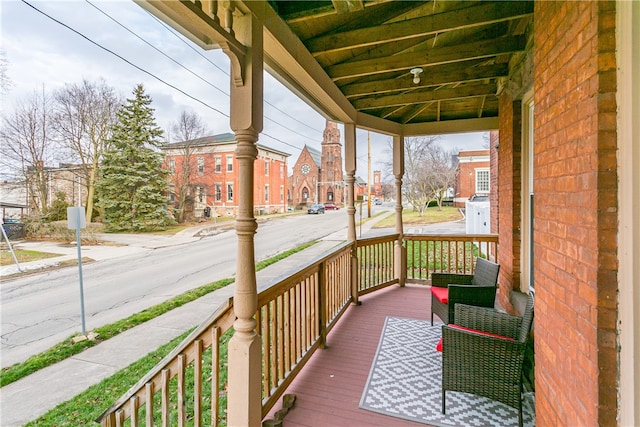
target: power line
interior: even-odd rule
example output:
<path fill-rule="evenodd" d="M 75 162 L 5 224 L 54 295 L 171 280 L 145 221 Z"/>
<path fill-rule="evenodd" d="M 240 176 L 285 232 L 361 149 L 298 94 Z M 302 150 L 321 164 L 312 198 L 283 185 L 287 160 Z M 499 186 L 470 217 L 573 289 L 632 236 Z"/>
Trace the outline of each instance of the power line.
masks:
<path fill-rule="evenodd" d="M 221 71 L 228 76 L 230 76 L 228 72 L 213 62 L 190 44 L 188 43 L 170 27 L 168 26 L 151 13 L 147 12 L 154 19 L 169 32 L 175 36 L 179 40 L 187 46 L 197 54 L 216 68 Z M 269 100 L 264 99 L 264 102 L 286 116 L 290 118 L 300 124 L 322 135 L 323 131 L 314 128 L 306 123 L 301 121 L 268 101 Z M 306 138 L 312 139 L 288 128 L 276 122 L 276 123 L 285 128 Z"/>
<path fill-rule="evenodd" d="M 120 55 L 96 42 L 68 25 L 51 16 L 24 0 L 22 2 L 51 20 L 68 29 L 98 47 L 113 55 L 142 72 L 156 79 L 162 83 L 178 91 L 193 100 L 215 111 L 230 119 L 229 115 L 211 106 L 205 102 L 187 93 L 181 89 L 167 82 L 161 78 L 137 65 L 128 60 Z M 264 132 L 260 134 L 272 139 L 297 150 L 302 150 L 302 148 L 289 143 L 281 139 Z M 133 33 L 110 16 L 108 17 L 116 22 L 128 31 Z M 285 128 L 292 132 L 297 133 L 303 137 L 312 139 L 293 130 Z M 88 1 L 87 2 L 97 9 L 100 9 Z M 140 37 L 134 33 L 139 39 Z M 185 67 L 178 63 L 181 66 L 186 69 Z"/>
<path fill-rule="evenodd" d="M 230 94 L 209 81 L 203 78 L 181 63 L 165 53 L 124 25 L 100 8 L 92 3 L 88 0 L 84 0 L 90 5 L 131 34 L 165 57 L 197 78 L 206 84 L 214 88 L 227 96 L 230 96 Z M 179 40 L 183 43 L 188 46 L 215 67 L 226 75 L 229 76 L 228 72 L 211 61 L 195 49 L 188 43 L 160 21 L 155 16 L 149 15 L 159 22 L 171 33 Z M 317 132 L 322 133 L 307 124 L 298 120 L 294 117 L 283 111 L 265 99 L 264 102 L 289 117 L 301 124 Z M 288 127 L 265 115 L 265 118 L 289 131 L 297 134 L 305 138 L 311 139 L 311 138 Z"/>
<path fill-rule="evenodd" d="M 173 85 L 150 72 L 142 68 L 109 49 L 103 46 L 76 30 L 64 23 L 56 19 L 24 0 L 22 2 L 53 21 L 66 28 L 103 50 L 115 56 L 140 71 L 154 78 L 164 84 L 174 89 L 191 99 L 201 104 L 206 107 L 211 109 L 230 119 L 229 115 L 221 111 L 199 99 L 187 93 L 181 89 Z"/>
<path fill-rule="evenodd" d="M 64 23 L 56 19 L 32 5 L 25 0 L 21 1 L 26 4 L 38 12 L 55 22 L 70 30 L 96 46 L 119 58 L 128 64 L 163 83 L 164 84 L 178 91 L 186 96 L 219 113 L 230 119 L 229 115 L 219 110 L 192 96 L 173 85 L 167 82 L 150 72 L 134 64 L 125 58 L 94 41 L 88 37 Z M 272 139 L 297 150 L 301 150 L 303 149 L 264 132 L 260 134 Z"/>

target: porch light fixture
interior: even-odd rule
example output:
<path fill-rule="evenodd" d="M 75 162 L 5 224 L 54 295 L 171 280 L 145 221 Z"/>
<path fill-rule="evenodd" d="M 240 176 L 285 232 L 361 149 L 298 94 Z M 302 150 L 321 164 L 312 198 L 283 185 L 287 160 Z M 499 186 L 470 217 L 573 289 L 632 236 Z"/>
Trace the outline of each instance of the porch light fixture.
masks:
<path fill-rule="evenodd" d="M 415 84 L 419 84 L 420 82 L 420 76 L 419 76 L 423 71 L 423 69 L 419 67 L 418 67 L 410 69 L 410 72 L 413 76 L 413 83 Z"/>

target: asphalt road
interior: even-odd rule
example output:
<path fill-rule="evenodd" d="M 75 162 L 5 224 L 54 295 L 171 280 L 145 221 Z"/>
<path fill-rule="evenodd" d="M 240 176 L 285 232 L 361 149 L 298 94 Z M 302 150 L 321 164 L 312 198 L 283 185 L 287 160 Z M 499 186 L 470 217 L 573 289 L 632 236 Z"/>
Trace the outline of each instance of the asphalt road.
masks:
<path fill-rule="evenodd" d="M 90 330 L 126 317 L 189 290 L 220 279 L 235 276 L 237 245 L 234 229 L 214 235 L 195 239 L 189 242 L 152 249 L 145 241 L 152 238 L 144 235 L 126 236 L 130 245 L 140 246 L 139 251 L 127 251 L 127 255 L 83 265 L 86 330 Z M 68 267 L 2 282 L 0 299 L 1 319 L 1 366 L 5 367 L 45 350 L 81 330 L 78 267 Z M 304 215 L 290 216 L 261 223 L 255 238 L 256 262 L 304 243 L 336 233 L 346 239 L 346 210 L 328 212 L 323 215 Z"/>

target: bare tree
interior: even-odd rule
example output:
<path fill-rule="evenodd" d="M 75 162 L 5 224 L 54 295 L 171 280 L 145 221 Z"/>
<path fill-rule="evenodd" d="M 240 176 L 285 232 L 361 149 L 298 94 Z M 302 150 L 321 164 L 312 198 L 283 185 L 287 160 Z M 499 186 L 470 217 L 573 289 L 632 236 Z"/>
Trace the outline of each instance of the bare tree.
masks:
<path fill-rule="evenodd" d="M 203 136 L 209 133 L 207 127 L 197 113 L 182 111 L 179 119 L 170 126 L 170 134 L 173 139 L 181 142 L 179 146 L 181 151 L 180 155 L 173 158 L 178 160 L 178 164 L 174 164 L 171 171 L 171 178 L 176 196 L 175 204 L 178 222 L 184 222 L 186 218 L 185 208 L 193 196 L 191 193 L 194 186 L 198 184 L 194 181 L 197 166 L 194 162 L 193 158 L 196 148 L 193 143 L 194 140 Z"/>
<path fill-rule="evenodd" d="M 404 142 L 405 168 L 403 180 L 402 193 L 403 197 L 420 215 L 424 215 L 424 210 L 428 205 L 430 201 L 436 201 L 440 210 L 447 191 L 455 184 L 456 168 L 451 159 L 453 152 L 445 150 L 440 144 L 438 136 L 406 137 Z M 392 164 L 390 160 L 385 164 L 385 168 L 389 174 L 392 174 Z M 392 153 L 391 141 L 387 152 Z M 392 159 L 392 154 L 387 157 Z"/>
<path fill-rule="evenodd" d="M 53 139 L 52 118 L 53 112 L 50 98 L 46 93 L 43 86 L 42 92 L 35 91 L 31 97 L 20 101 L 12 115 L 6 115 L 3 119 L 3 124 L 0 134 L 3 144 L 3 167 L 16 171 L 25 180 L 29 203 L 34 209 L 40 212 L 49 205 L 50 199 L 48 180 L 47 165 L 54 163 L 57 152 L 55 139 Z"/>
<path fill-rule="evenodd" d="M 4 49 L 0 49 L 0 94 L 4 95 L 8 93 L 12 85 L 11 79 L 8 75 L 8 68 L 9 62 L 6 56 L 6 53 Z"/>
<path fill-rule="evenodd" d="M 94 83 L 84 80 L 79 84 L 68 84 L 55 93 L 56 109 L 54 125 L 64 147 L 71 153 L 74 161 L 80 164 L 80 178 L 87 190 L 86 213 L 86 221 L 90 221 L 93 213 L 95 193 L 95 183 L 100 162 L 104 153 L 109 147 L 109 139 L 112 126 L 116 119 L 116 113 L 122 102 L 112 87 L 107 86 L 104 80 L 100 80 Z"/>
<path fill-rule="evenodd" d="M 426 167 L 426 182 L 430 191 L 428 204 L 432 200 L 436 201 L 439 210 L 442 209 L 443 199 L 447 196 L 448 190 L 454 186 L 457 172 L 457 168 L 453 160 L 456 149 L 446 150 L 439 144 L 431 144 L 428 148 L 427 152 Z"/>

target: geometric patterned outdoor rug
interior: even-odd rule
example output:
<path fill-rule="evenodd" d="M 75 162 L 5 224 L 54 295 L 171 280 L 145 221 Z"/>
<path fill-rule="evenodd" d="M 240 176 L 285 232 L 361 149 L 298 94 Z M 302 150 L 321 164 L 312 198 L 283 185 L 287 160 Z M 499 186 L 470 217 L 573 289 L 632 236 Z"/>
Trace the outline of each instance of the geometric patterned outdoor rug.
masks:
<path fill-rule="evenodd" d="M 491 399 L 460 392 L 447 392 L 447 402 L 446 415 L 441 414 L 441 353 L 436 351 L 436 345 L 441 335 L 442 322 L 431 326 L 429 321 L 392 317 L 387 317 L 379 344 L 360 403 L 360 408 L 387 415 L 435 426 L 518 426 L 518 415 L 516 409 Z M 530 427 L 535 425 L 534 412 L 526 398 L 523 404 L 523 421 L 525 426 Z"/>

